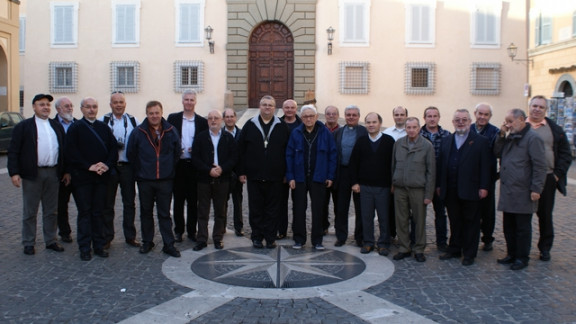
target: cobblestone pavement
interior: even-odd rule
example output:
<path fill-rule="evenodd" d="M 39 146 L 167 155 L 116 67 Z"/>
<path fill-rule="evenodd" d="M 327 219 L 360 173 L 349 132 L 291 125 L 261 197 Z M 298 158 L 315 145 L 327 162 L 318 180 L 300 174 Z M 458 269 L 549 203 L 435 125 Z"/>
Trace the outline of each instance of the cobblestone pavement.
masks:
<path fill-rule="evenodd" d="M 35 256 L 22 254 L 21 237 L 21 191 L 13 187 L 5 169 L 6 155 L 0 156 L 0 323 L 114 323 L 124 320 L 193 291 L 168 279 L 162 272 L 163 264 L 168 257 L 161 252 L 161 244 L 147 255 L 140 255 L 137 250 L 125 244 L 121 229 L 121 216 L 116 219 L 117 234 L 107 259 L 96 257 L 90 262 L 81 262 L 76 243 L 62 243 L 66 250 L 62 253 L 45 250 L 40 225 L 38 231 Z M 418 263 L 412 258 L 393 262 L 395 269 L 390 279 L 362 291 L 437 322 L 447 323 L 576 323 L 576 220 L 575 215 L 576 181 L 572 180 L 568 188 L 568 198 L 557 195 L 555 213 L 556 238 L 550 263 L 539 261 L 536 245 L 538 227 L 534 216 L 533 246 L 530 265 L 522 271 L 512 271 L 496 262 L 496 258 L 504 256 L 505 249 L 500 212 L 497 217 L 495 249 L 490 252 L 479 251 L 476 264 L 464 268 L 457 260 L 440 261 L 434 242 L 433 216 L 429 207 L 427 232 L 428 236 L 427 259 L 426 263 Z M 369 322 L 321 298 L 286 299 L 252 298 L 238 297 L 189 321 L 195 323 L 363 323 Z M 194 246 L 190 240 L 177 245 L 182 250 L 189 250 Z M 75 221 L 76 208 L 72 201 L 70 206 L 72 225 Z M 334 233 L 332 228 L 325 241 L 333 242 Z M 571 178 L 576 179 L 576 171 L 574 167 L 570 171 Z M 121 215 L 120 198 L 115 211 Z M 280 240 L 279 244 L 291 244 L 292 240 Z M 158 233 L 155 242 L 162 242 Z M 398 250 L 393 247 L 391 256 Z"/>

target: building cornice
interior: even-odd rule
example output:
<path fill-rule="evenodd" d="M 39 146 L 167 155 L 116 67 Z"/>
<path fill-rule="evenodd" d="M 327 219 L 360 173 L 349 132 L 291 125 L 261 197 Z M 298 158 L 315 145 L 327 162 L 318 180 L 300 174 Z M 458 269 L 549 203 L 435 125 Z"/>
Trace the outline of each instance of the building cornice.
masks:
<path fill-rule="evenodd" d="M 572 39 L 562 42 L 548 45 L 540 46 L 536 48 L 528 50 L 528 55 L 529 57 L 533 57 L 558 51 L 563 50 L 570 48 L 576 47 L 576 39 Z"/>

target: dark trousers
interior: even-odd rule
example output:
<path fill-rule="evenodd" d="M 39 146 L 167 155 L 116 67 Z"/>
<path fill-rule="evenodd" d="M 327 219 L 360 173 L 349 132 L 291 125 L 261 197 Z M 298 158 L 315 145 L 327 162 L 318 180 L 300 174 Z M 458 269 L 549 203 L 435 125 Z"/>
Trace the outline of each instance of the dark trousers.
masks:
<path fill-rule="evenodd" d="M 248 180 L 247 185 L 249 209 L 249 223 L 252 229 L 251 238 L 254 241 L 262 241 L 264 238 L 268 244 L 275 242 L 278 218 L 280 210 L 282 195 L 282 190 L 284 185 L 282 181 L 266 181 Z"/>
<path fill-rule="evenodd" d="M 174 198 L 173 210 L 174 224 L 174 232 L 177 234 L 183 234 L 186 226 L 186 230 L 190 238 L 194 238 L 196 235 L 197 219 L 197 184 L 196 173 L 190 160 L 179 160 L 176 167 L 173 192 Z M 187 212 L 186 223 L 184 220 L 184 205 L 187 204 Z"/>
<path fill-rule="evenodd" d="M 169 247 L 174 245 L 175 239 L 172 230 L 172 221 L 170 217 L 170 207 L 172 196 L 173 184 L 173 180 L 154 180 L 150 181 L 137 181 L 139 191 L 140 205 L 141 233 L 143 243 L 152 242 L 155 234 L 155 226 L 153 214 L 154 203 L 156 203 L 158 222 L 159 229 L 163 240 L 164 247 Z"/>
<path fill-rule="evenodd" d="M 106 202 L 107 181 L 99 181 L 97 182 L 87 182 L 74 185 L 73 192 L 74 199 L 76 203 L 78 212 L 77 221 L 77 240 L 80 251 L 86 252 L 90 250 L 92 246 L 95 249 L 102 249 L 106 242 L 104 235 L 104 229 L 103 208 Z"/>
<path fill-rule="evenodd" d="M 434 223 L 435 225 L 436 239 L 436 246 L 446 245 L 447 241 L 447 218 L 445 206 L 445 203 L 435 192 L 433 196 L 433 207 L 435 214 L 435 219 Z"/>
<path fill-rule="evenodd" d="M 531 248 L 532 232 L 531 221 L 532 223 L 532 214 L 520 214 L 503 212 L 503 228 L 507 246 L 507 253 L 510 257 L 521 260 L 526 263 L 529 261 L 529 256 Z"/>
<path fill-rule="evenodd" d="M 58 228 L 58 235 L 63 236 L 67 236 L 71 234 L 71 228 L 69 222 L 69 218 L 68 207 L 70 199 L 72 192 L 72 186 L 70 185 L 66 186 L 62 181 L 59 185 L 58 198 L 58 205 L 57 210 L 58 216 L 57 215 Z"/>
<path fill-rule="evenodd" d="M 136 239 L 136 229 L 134 224 L 135 218 L 135 183 L 133 170 L 130 164 L 116 165 L 116 173 L 111 175 L 108 185 L 107 192 L 107 198 L 106 205 L 103 212 L 104 214 L 104 234 L 107 242 L 111 242 L 114 238 L 115 232 L 114 228 L 115 206 L 116 197 L 118 186 L 120 186 L 123 206 L 123 231 L 125 239 Z"/>
<path fill-rule="evenodd" d="M 486 197 L 480 201 L 480 212 L 481 222 L 482 242 L 486 244 L 493 242 L 494 240 L 493 234 L 495 226 L 495 219 L 496 215 L 495 208 L 495 183 L 493 182 L 489 188 L 487 197 Z"/>
<path fill-rule="evenodd" d="M 335 224 L 336 236 L 338 241 L 346 241 L 348 234 L 348 224 L 350 201 L 351 194 L 354 202 L 355 212 L 355 228 L 354 237 L 358 246 L 362 245 L 362 222 L 360 202 L 360 195 L 356 193 L 352 193 L 350 179 L 350 172 L 349 168 L 345 166 L 340 166 L 340 173 L 338 176 L 338 186 L 337 191 L 338 200 L 336 209 Z"/>
<path fill-rule="evenodd" d="M 292 190 L 293 204 L 293 225 L 292 223 L 293 236 L 295 243 L 305 244 L 307 239 L 306 222 L 306 215 L 308 196 L 309 192 L 311 203 L 312 224 L 311 233 L 311 239 L 312 245 L 322 244 L 323 237 L 322 218 L 322 214 L 324 203 L 326 188 L 325 184 L 311 181 L 310 181 L 296 183 L 295 190 Z"/>
<path fill-rule="evenodd" d="M 375 210 L 377 213 L 379 228 L 379 237 L 377 243 L 379 247 L 390 247 L 390 236 L 388 227 L 389 223 L 389 206 L 390 188 L 361 185 L 360 192 L 361 209 L 362 213 L 363 229 L 363 245 L 374 246 L 375 244 L 374 226 Z"/>
<path fill-rule="evenodd" d="M 288 212 L 288 201 L 290 194 L 290 189 L 288 183 L 283 183 L 282 192 L 282 197 L 280 211 L 278 219 L 277 227 L 276 231 L 278 235 L 282 235 L 286 236 L 287 232 L 289 219 Z M 291 198 L 294 199 L 294 197 Z"/>
<path fill-rule="evenodd" d="M 323 210 L 322 215 L 322 226 L 324 231 L 327 231 L 330 226 L 329 217 L 329 211 L 330 197 L 332 197 L 333 207 L 333 212 L 335 216 L 336 214 L 336 208 L 338 203 L 337 194 L 337 190 L 334 185 L 329 188 L 327 188 L 325 195 Z"/>
<path fill-rule="evenodd" d="M 232 199 L 233 207 L 233 215 L 234 229 L 238 231 L 243 230 L 243 213 L 242 209 L 243 199 L 243 185 L 235 176 L 230 182 L 230 195 Z M 228 200 L 226 203 L 226 212 L 228 209 Z"/>
<path fill-rule="evenodd" d="M 479 211 L 480 201 L 475 201 L 460 199 L 456 189 L 449 189 L 446 195 L 445 203 L 448 211 L 448 216 L 450 220 L 450 228 L 451 234 L 447 253 L 462 253 L 465 258 L 476 258 L 480 233 L 480 215 Z"/>
<path fill-rule="evenodd" d="M 214 212 L 214 223 L 212 233 L 213 242 L 221 242 L 225 231 L 226 223 L 226 202 L 229 191 L 229 181 L 221 182 L 215 180 L 210 183 L 198 182 L 198 230 L 197 239 L 199 243 L 207 243 L 209 234 L 208 231 L 208 226 L 210 211 L 210 203 L 212 200 Z"/>
<path fill-rule="evenodd" d="M 543 191 L 538 202 L 538 208 L 537 212 L 540 236 L 538 243 L 538 247 L 540 251 L 550 252 L 554 239 L 553 217 L 552 213 L 554 208 L 556 188 L 556 182 L 553 172 L 547 175 Z"/>

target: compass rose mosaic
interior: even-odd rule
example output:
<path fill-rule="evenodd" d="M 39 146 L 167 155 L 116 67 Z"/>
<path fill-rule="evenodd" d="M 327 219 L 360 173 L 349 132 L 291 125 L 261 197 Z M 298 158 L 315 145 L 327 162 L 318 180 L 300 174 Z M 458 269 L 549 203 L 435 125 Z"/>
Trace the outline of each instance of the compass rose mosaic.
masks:
<path fill-rule="evenodd" d="M 332 250 L 318 251 L 304 249 L 296 250 L 283 246 L 270 250 L 245 247 L 222 250 L 202 256 L 192 263 L 191 270 L 197 275 L 203 278 L 220 283 L 230 285 L 257 288 L 299 288 L 326 285 L 350 279 L 362 273 L 366 267 L 365 263 L 360 259 L 350 254 Z"/>

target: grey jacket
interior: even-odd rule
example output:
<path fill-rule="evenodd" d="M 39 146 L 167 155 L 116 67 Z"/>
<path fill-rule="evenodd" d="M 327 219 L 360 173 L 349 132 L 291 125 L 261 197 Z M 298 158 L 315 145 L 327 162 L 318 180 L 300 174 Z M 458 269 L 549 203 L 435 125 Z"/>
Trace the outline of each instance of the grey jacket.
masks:
<path fill-rule="evenodd" d="M 531 129 L 529 123 L 519 134 L 510 134 L 506 138 L 500 137 L 495 141 L 494 148 L 494 153 L 500 160 L 500 196 L 498 204 L 498 210 L 503 212 L 525 214 L 531 214 L 537 211 L 538 205 L 538 201 L 532 201 L 530 196 L 532 192 L 541 193 L 543 189 L 546 177 L 546 169 L 545 151 L 543 142 L 536 132 Z"/>
<path fill-rule="evenodd" d="M 395 143 L 393 151 L 392 167 L 393 173 L 392 183 L 394 187 L 416 188 L 420 188 L 425 190 L 424 198 L 432 200 L 434 192 L 435 186 L 436 161 L 434 147 L 428 140 L 419 135 L 414 146 L 410 149 L 408 143 L 408 135 L 399 139 Z"/>

